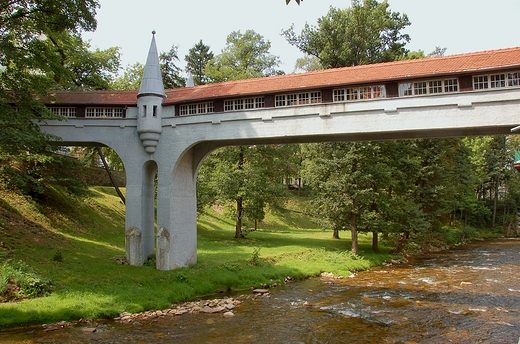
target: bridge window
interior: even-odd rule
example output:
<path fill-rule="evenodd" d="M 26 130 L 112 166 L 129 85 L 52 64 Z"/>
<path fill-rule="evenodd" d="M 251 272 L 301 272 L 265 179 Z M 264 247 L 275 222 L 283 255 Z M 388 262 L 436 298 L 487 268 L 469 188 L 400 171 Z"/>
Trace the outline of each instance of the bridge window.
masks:
<path fill-rule="evenodd" d="M 473 89 L 477 90 L 508 87 L 520 86 L 520 72 L 511 72 L 507 73 L 503 73 L 487 75 L 481 75 L 473 77 Z"/>
<path fill-rule="evenodd" d="M 489 88 L 488 77 L 489 76 L 477 76 L 473 78 L 474 89 L 485 89 Z"/>
<path fill-rule="evenodd" d="M 491 88 L 496 88 L 505 87 L 506 85 L 506 75 L 504 74 L 496 74 L 490 76 L 491 86 Z"/>
<path fill-rule="evenodd" d="M 451 92 L 457 92 L 458 90 L 458 79 L 446 79 L 448 80 L 444 80 L 444 92 L 448 93 Z"/>
<path fill-rule="evenodd" d="M 414 94 L 416 95 L 420 95 L 427 94 L 427 82 L 415 82 L 414 84 L 413 82 Z"/>
<path fill-rule="evenodd" d="M 251 98 L 233 99 L 224 101 L 224 111 L 232 111 L 248 109 L 265 108 L 265 102 L 264 97 L 255 97 Z"/>
<path fill-rule="evenodd" d="M 435 81 L 431 81 L 429 87 L 429 93 L 432 94 L 437 93 L 441 93 L 443 92 L 443 88 L 442 81 L 440 80 L 433 80 Z"/>
<path fill-rule="evenodd" d="M 310 95 L 311 100 L 311 104 L 321 103 L 322 101 L 322 99 L 321 92 L 317 91 L 319 92 L 311 92 Z"/>
<path fill-rule="evenodd" d="M 213 113 L 214 111 L 214 102 L 202 102 L 204 103 L 186 104 L 180 105 L 179 113 L 181 116 L 186 115 L 198 114 Z"/>
<path fill-rule="evenodd" d="M 286 106 L 286 96 L 284 95 L 276 95 L 275 100 L 275 106 L 278 107 Z"/>
<path fill-rule="evenodd" d="M 374 86 L 357 87 L 342 89 L 337 89 L 333 90 L 333 101 L 335 102 L 348 101 L 361 100 L 382 98 L 386 97 L 386 93 L 384 85 L 378 85 Z"/>
<path fill-rule="evenodd" d="M 419 81 L 411 83 L 403 83 L 399 84 L 399 96 L 403 96 L 422 95 L 443 93 L 458 92 L 458 79 L 441 79 L 437 80 L 431 80 Z"/>
<path fill-rule="evenodd" d="M 50 111 L 54 114 L 59 115 L 70 118 L 73 118 L 77 116 L 77 111 L 75 107 L 49 107 Z"/>
<path fill-rule="evenodd" d="M 277 95 L 275 97 L 275 106 L 278 107 L 298 105 L 314 104 L 322 102 L 322 98 L 321 91 L 314 92 L 310 92 L 289 94 Z"/>
<path fill-rule="evenodd" d="M 287 106 L 296 105 L 298 105 L 298 95 L 296 94 L 288 94 L 290 95 L 286 95 Z"/>
<path fill-rule="evenodd" d="M 87 107 L 86 110 L 86 117 L 89 118 L 122 118 L 123 116 L 123 108 L 111 107 Z"/>

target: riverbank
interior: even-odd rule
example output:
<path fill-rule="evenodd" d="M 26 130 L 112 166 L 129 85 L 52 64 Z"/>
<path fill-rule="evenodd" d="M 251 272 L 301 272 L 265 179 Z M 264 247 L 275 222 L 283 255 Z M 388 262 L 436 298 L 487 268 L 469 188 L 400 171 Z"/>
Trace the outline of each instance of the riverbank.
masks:
<path fill-rule="evenodd" d="M 111 188 L 96 187 L 91 189 L 91 195 L 87 198 L 60 197 L 60 190 L 55 190 L 57 196 L 43 204 L 11 195 L 0 198 L 0 259 L 29 276 L 35 292 L 42 292 L 40 297 L 0 304 L 0 329 L 83 319 L 105 319 L 114 318 L 125 312 L 130 313 L 165 309 L 176 303 L 185 302 L 205 295 L 282 284 L 287 279 L 301 279 L 318 275 L 324 271 L 346 276 L 352 271 L 364 270 L 392 259 L 389 248 L 382 247 L 380 255 L 371 252 L 371 238 L 360 235 L 360 255 L 356 257 L 349 253 L 350 241 L 346 231 L 341 240 L 333 239 L 330 231 L 322 231 L 307 215 L 280 209 L 271 211 L 257 231 L 250 232 L 245 240 L 233 240 L 233 224 L 225 215 L 213 210 L 198 218 L 198 263 L 192 267 L 170 271 L 156 271 L 153 259 L 140 268 L 124 264 L 124 206 Z"/>

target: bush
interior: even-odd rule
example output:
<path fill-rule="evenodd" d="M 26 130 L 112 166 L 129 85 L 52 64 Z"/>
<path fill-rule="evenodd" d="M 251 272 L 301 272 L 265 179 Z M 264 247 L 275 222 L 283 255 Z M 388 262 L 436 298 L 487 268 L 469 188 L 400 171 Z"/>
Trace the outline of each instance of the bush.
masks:
<path fill-rule="evenodd" d="M 18 191 L 25 195 L 33 196 L 43 194 L 45 190 L 40 180 L 36 178 L 30 174 L 22 171 L 17 170 L 8 165 L 3 165 L 0 169 L 0 175 L 4 182 L 8 190 Z"/>
<path fill-rule="evenodd" d="M 57 155 L 51 155 L 34 161 L 24 161 L 20 160 L 2 161 L 2 165 L 0 168 L 0 179 L 7 189 L 13 191 L 29 196 L 36 200 L 45 201 L 52 186 L 63 186 L 70 195 L 87 196 L 87 184 L 76 177 L 78 173 L 78 162 L 74 159 Z"/>
<path fill-rule="evenodd" d="M 19 261 L 6 260 L 0 267 L 0 300 L 5 301 L 12 301 L 21 299 L 38 297 L 50 294 L 52 286 L 50 280 L 38 276 L 35 272 L 31 271 L 27 264 Z"/>

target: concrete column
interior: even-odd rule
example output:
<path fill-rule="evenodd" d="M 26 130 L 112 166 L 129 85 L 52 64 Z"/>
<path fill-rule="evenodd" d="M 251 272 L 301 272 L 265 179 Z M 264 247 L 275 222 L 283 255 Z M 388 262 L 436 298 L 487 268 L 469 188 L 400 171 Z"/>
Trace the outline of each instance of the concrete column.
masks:
<path fill-rule="evenodd" d="M 197 232 L 196 191 L 196 170 L 193 163 L 193 149 L 188 149 L 176 162 L 169 165 L 159 165 L 158 182 L 158 228 L 156 240 L 157 244 L 157 270 L 170 270 L 195 264 L 197 259 Z"/>
<path fill-rule="evenodd" d="M 126 253 L 126 259 L 130 265 L 141 266 L 149 255 L 154 252 L 154 180 L 157 169 L 157 165 L 152 161 L 149 161 L 140 166 L 136 162 L 136 166 L 129 165 L 125 165 L 127 177 L 126 198 L 126 229 L 125 233 Z"/>

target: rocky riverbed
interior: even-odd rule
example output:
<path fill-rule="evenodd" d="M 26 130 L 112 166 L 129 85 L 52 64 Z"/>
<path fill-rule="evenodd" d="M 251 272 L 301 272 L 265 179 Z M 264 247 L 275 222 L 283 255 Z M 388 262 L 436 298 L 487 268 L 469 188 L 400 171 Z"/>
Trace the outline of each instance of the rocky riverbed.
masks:
<path fill-rule="evenodd" d="M 253 289 L 253 295 L 242 295 L 236 298 L 230 297 L 226 297 L 219 299 L 200 300 L 174 304 L 169 308 L 161 310 L 152 310 L 136 313 L 123 312 L 112 320 L 122 324 L 133 324 L 137 326 L 141 325 L 141 321 L 150 321 L 159 318 L 181 316 L 185 314 L 209 314 L 222 313 L 223 317 L 235 317 L 234 309 L 241 304 L 243 299 L 255 299 L 259 297 L 269 297 L 269 288 Z M 87 333 L 95 333 L 99 322 L 88 319 L 80 319 L 79 321 L 73 322 L 62 321 L 54 324 L 46 324 L 42 325 L 45 332 L 49 332 L 72 327 L 83 326 L 82 332 Z"/>

